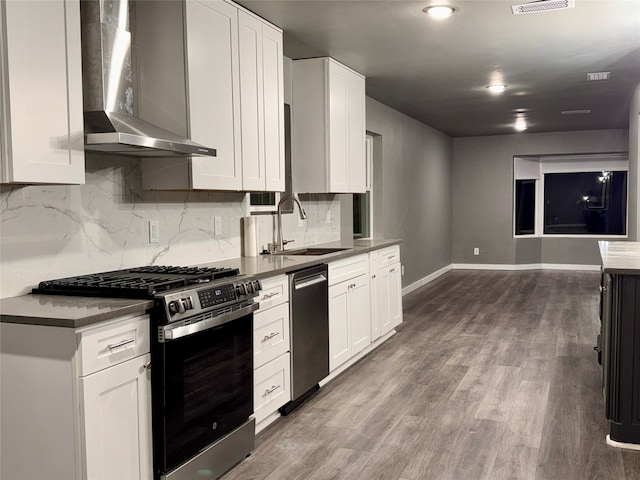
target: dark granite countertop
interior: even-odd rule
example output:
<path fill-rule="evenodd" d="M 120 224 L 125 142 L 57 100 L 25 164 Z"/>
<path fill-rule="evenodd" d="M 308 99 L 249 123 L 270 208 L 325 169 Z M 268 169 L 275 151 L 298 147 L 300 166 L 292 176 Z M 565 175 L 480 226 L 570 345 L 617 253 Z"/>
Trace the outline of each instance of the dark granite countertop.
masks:
<path fill-rule="evenodd" d="M 131 314 L 144 313 L 152 308 L 153 304 L 152 300 L 139 300 L 73 296 L 29 294 L 16 297 L 0 299 L 0 322 L 29 324 L 71 328 L 77 328 Z M 201 266 L 239 268 L 241 273 L 259 278 L 265 278 L 286 273 L 303 268 L 344 258 L 399 244 L 401 240 L 366 239 L 349 242 L 339 241 L 325 243 L 312 246 L 323 248 L 346 248 L 341 251 L 318 256 L 272 255 L 261 255 L 257 257 L 243 257 L 200 264 Z"/>

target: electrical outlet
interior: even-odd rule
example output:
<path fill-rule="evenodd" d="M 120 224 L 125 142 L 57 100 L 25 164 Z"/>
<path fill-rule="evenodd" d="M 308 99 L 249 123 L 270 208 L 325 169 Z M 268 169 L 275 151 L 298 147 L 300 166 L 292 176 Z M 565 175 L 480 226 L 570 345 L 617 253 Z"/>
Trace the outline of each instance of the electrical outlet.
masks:
<path fill-rule="evenodd" d="M 222 235 L 222 217 L 218 216 L 214 216 L 214 236 L 218 236 Z"/>
<path fill-rule="evenodd" d="M 149 243 L 159 243 L 160 239 L 159 225 L 159 221 L 154 220 L 150 220 L 149 223 Z"/>
<path fill-rule="evenodd" d="M 331 222 L 332 217 L 331 216 L 331 212 L 329 209 L 326 214 L 326 224 L 330 224 Z"/>
<path fill-rule="evenodd" d="M 405 266 L 403 265 L 401 265 L 401 276 L 404 276 L 405 272 Z"/>
<path fill-rule="evenodd" d="M 473 252 L 474 255 L 477 256 L 481 253 L 480 252 L 478 247 L 474 247 Z"/>

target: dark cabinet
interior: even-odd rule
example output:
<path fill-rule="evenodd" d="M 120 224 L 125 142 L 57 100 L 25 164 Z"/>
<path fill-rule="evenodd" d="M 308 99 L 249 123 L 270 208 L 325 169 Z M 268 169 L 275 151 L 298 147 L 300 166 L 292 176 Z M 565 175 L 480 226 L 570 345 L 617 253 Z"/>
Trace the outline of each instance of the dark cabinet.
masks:
<path fill-rule="evenodd" d="M 606 417 L 610 424 L 610 439 L 616 442 L 640 444 L 640 276 L 629 274 L 610 274 L 605 272 L 602 286 L 601 309 L 602 328 L 600 341 L 603 367 L 602 376 L 605 410 Z"/>

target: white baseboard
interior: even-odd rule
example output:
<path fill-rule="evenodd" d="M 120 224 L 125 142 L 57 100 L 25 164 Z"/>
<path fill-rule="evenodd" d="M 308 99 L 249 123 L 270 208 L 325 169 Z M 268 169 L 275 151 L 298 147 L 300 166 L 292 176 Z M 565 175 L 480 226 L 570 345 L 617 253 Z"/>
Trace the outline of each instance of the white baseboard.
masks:
<path fill-rule="evenodd" d="M 618 448 L 628 449 L 633 450 L 639 451 L 640 449 L 640 445 L 623 442 L 619 442 L 611 439 L 609 434 L 607 434 L 606 437 L 606 443 L 611 446 Z"/>
<path fill-rule="evenodd" d="M 451 264 L 446 266 L 407 286 L 402 289 L 402 294 L 403 296 L 431 282 L 447 272 L 451 271 L 455 267 Z"/>
<path fill-rule="evenodd" d="M 584 271 L 599 271 L 602 267 L 599 265 L 568 264 L 538 263 L 540 264 L 452 264 L 452 268 L 455 270 L 503 270 L 510 271 L 533 270 L 561 270 Z"/>

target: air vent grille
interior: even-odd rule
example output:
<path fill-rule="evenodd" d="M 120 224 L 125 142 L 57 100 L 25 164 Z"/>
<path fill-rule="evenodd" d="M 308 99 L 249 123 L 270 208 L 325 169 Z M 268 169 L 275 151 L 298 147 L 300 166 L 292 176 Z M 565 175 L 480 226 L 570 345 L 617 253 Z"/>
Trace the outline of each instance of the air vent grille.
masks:
<path fill-rule="evenodd" d="M 523 4 L 511 6 L 513 14 L 517 15 L 522 14 L 536 13 L 554 10 L 573 8 L 575 5 L 575 0 L 542 0 Z"/>
<path fill-rule="evenodd" d="M 569 110 L 561 111 L 562 116 L 563 115 L 575 115 L 590 114 L 592 110 L 588 109 L 582 109 L 578 110 Z"/>
<path fill-rule="evenodd" d="M 610 72 L 597 72 L 595 73 L 587 73 L 587 81 L 594 81 L 609 80 L 610 78 Z"/>

